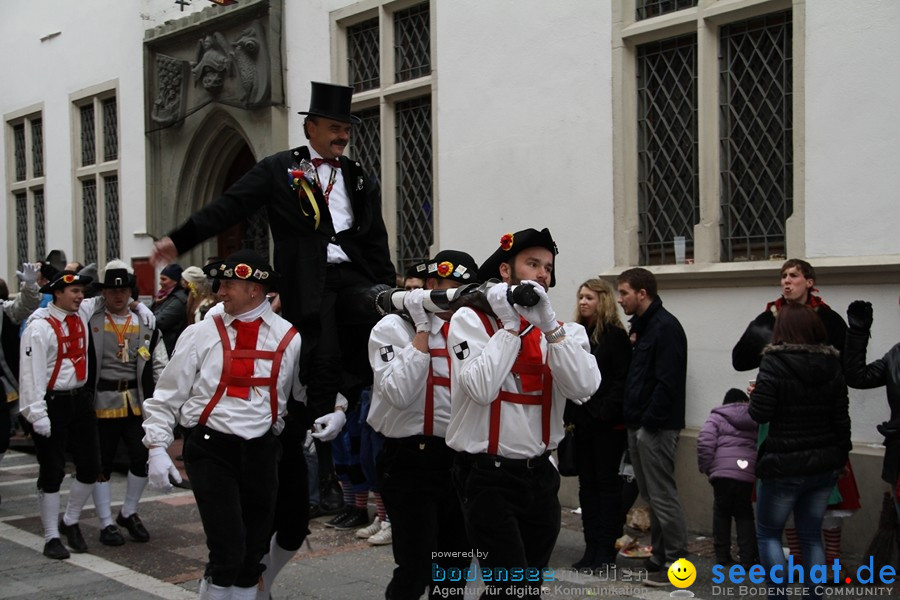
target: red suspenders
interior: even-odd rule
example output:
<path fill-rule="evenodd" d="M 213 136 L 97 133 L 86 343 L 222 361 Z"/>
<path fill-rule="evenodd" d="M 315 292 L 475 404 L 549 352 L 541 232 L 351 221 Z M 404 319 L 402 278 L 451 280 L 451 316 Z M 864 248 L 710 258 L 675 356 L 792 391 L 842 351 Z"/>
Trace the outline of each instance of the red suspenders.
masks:
<path fill-rule="evenodd" d="M 268 386 L 270 390 L 270 400 L 272 423 L 276 423 L 278 403 L 277 383 L 282 361 L 282 357 L 288 345 L 298 332 L 292 326 L 282 339 L 275 351 L 257 350 L 236 350 L 232 349 L 221 314 L 213 317 L 221 340 L 223 352 L 223 367 L 220 381 L 214 394 L 202 412 L 198 421 L 198 425 L 205 425 L 210 414 L 223 395 L 228 385 L 232 385 L 248 387 L 257 386 Z M 273 361 L 270 377 L 245 377 L 231 376 L 231 360 L 243 358 L 269 360 Z"/>
<path fill-rule="evenodd" d="M 52 391 L 53 389 L 64 359 L 72 360 L 73 364 L 80 360 L 86 361 L 86 349 L 84 345 L 84 331 L 81 319 L 76 317 L 76 321 L 75 331 L 70 330 L 67 336 L 62 330 L 60 321 L 54 317 L 48 316 L 46 319 L 53 329 L 57 339 L 57 354 L 55 364 L 47 387 L 47 391 Z M 76 377 L 78 377 L 78 369 L 76 366 Z"/>
<path fill-rule="evenodd" d="M 429 436 L 433 435 L 434 411 L 434 391 L 433 386 L 437 385 L 450 388 L 450 381 L 449 377 L 435 377 L 433 373 L 433 365 L 431 359 L 429 362 L 429 370 L 426 385 L 426 393 L 423 431 L 424 435 Z M 445 322 L 440 329 L 445 345 L 443 349 L 438 349 L 429 348 L 430 358 L 445 358 L 448 365 L 448 374 L 450 366 L 450 355 L 446 345 L 449 328 L 449 323 Z"/>

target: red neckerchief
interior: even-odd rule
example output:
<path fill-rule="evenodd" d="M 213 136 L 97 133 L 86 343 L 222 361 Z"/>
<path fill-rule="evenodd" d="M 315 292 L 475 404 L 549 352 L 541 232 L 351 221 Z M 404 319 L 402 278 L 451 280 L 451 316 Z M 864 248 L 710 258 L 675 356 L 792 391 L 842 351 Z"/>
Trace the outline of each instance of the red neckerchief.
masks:
<path fill-rule="evenodd" d="M 521 335 L 532 325 L 522 317 L 520 331 L 521 347 L 517 363 L 525 365 L 543 365 L 543 355 L 540 342 L 541 338 L 540 331 L 535 327 L 525 335 Z M 543 380 L 540 372 L 533 373 L 521 373 L 520 379 L 523 392 L 528 392 L 539 391 L 543 389 Z"/>
<path fill-rule="evenodd" d="M 154 304 L 158 303 L 168 297 L 175 288 L 177 286 L 173 286 L 168 288 L 162 288 L 156 293 L 155 297 Z"/>
<path fill-rule="evenodd" d="M 822 307 L 829 308 L 827 304 L 819 297 L 809 293 L 807 298 L 806 305 L 810 306 L 811 308 L 816 309 L 821 306 Z M 769 302 L 766 306 L 766 311 L 770 311 L 775 315 L 785 305 L 786 301 L 783 296 L 773 302 Z M 816 291 L 815 288 L 812 289 Z"/>

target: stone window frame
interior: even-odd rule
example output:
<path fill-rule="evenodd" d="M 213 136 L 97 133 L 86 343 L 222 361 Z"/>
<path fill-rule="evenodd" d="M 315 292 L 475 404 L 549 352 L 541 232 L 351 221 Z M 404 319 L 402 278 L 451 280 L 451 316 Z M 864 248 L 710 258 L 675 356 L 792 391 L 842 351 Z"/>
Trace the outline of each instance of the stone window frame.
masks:
<path fill-rule="evenodd" d="M 18 220 L 16 208 L 16 197 L 26 193 L 26 222 L 24 227 L 28 234 L 26 259 L 32 261 L 43 260 L 47 248 L 37 248 L 36 244 L 39 231 L 43 231 L 45 247 L 47 226 L 46 219 L 46 138 L 46 130 L 43 126 L 44 104 L 40 103 L 4 114 L 7 164 L 6 168 L 7 244 L 6 242 L 7 270 L 12 273 L 21 267 L 18 254 Z M 15 130 L 18 126 L 24 127 L 24 155 L 26 166 L 25 178 L 16 182 Z M 42 124 L 43 166 L 36 177 L 35 173 L 32 123 L 39 120 Z M 42 198 L 44 221 L 41 225 L 37 224 L 36 198 Z"/>

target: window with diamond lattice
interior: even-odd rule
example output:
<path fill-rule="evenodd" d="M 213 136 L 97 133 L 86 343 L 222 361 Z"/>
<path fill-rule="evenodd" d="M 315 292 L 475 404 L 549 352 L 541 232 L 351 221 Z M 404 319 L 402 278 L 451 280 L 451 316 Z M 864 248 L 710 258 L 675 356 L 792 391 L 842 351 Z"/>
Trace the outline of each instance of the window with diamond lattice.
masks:
<path fill-rule="evenodd" d="M 697 0 L 637 0 L 636 5 L 636 20 L 641 20 L 697 6 Z"/>
<path fill-rule="evenodd" d="M 98 231 L 97 220 L 97 186 L 94 180 L 82 181 L 82 194 L 83 238 L 83 243 L 84 263 L 97 262 Z"/>
<path fill-rule="evenodd" d="M 429 4 L 426 2 L 398 12 L 394 14 L 395 66 L 395 82 L 402 82 L 428 75 L 431 71 L 430 58 L 430 27 Z"/>
<path fill-rule="evenodd" d="M 116 97 L 103 100 L 102 106 L 103 118 L 103 135 L 104 161 L 116 160 L 118 157 L 118 139 L 117 134 L 118 130 L 117 121 L 117 106 Z"/>
<path fill-rule="evenodd" d="M 23 124 L 13 126 L 14 153 L 15 165 L 15 181 L 21 181 L 25 180 L 27 176 L 26 155 L 25 128 Z"/>
<path fill-rule="evenodd" d="M 693 229 L 699 217 L 696 43 L 694 36 L 686 36 L 638 46 L 637 56 L 638 74 L 637 92 L 638 108 L 638 209 L 640 265 L 674 263 L 674 237 L 683 236 L 686 242 L 686 257 L 693 257 Z"/>
<path fill-rule="evenodd" d="M 42 257 L 46 255 L 45 217 L 45 210 L 44 193 L 42 189 L 34 190 L 33 196 L 34 206 L 34 222 L 35 244 L 35 257 Z"/>
<path fill-rule="evenodd" d="M 118 176 L 106 176 L 104 180 L 105 224 L 105 231 L 106 253 L 107 260 L 120 256 L 119 227 L 119 203 L 118 180 Z"/>
<path fill-rule="evenodd" d="M 788 11 L 722 27 L 720 34 L 720 79 L 721 233 L 722 259 L 727 261 L 760 260 L 780 257 L 786 253 L 785 224 L 793 209 L 792 92 L 792 14 Z"/>
<path fill-rule="evenodd" d="M 347 28 L 349 81 L 356 93 L 380 87 L 380 52 L 378 18 L 376 17 Z"/>
<path fill-rule="evenodd" d="M 425 97 L 397 103 L 396 108 L 398 254 L 400 272 L 404 272 L 409 266 L 427 259 L 433 239 L 433 191 L 431 107 L 431 97 Z"/>
<path fill-rule="evenodd" d="M 31 121 L 32 141 L 32 168 L 34 177 L 41 177 L 44 175 L 43 160 L 43 146 L 42 123 L 42 119 L 34 119 Z"/>
<path fill-rule="evenodd" d="M 353 113 L 361 122 L 353 126 L 353 132 L 351 138 L 351 155 L 361 163 L 366 173 L 377 175 L 381 173 L 381 149 L 380 114 L 378 106 Z"/>
<path fill-rule="evenodd" d="M 80 112 L 81 126 L 81 162 L 82 166 L 91 165 L 95 163 L 95 143 L 94 120 L 94 109 L 93 104 L 81 106 Z"/>
<path fill-rule="evenodd" d="M 30 261 L 28 253 L 28 229 L 27 206 L 27 193 L 15 194 L 16 230 L 16 261 L 17 269 L 22 263 Z"/>

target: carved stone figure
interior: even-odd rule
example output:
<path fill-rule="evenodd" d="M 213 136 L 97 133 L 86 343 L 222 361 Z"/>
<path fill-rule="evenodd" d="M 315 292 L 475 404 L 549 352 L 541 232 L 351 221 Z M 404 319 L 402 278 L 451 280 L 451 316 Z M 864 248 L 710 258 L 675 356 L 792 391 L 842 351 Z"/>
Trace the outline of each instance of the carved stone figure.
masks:
<path fill-rule="evenodd" d="M 224 84 L 226 75 L 233 74 L 232 60 L 228 48 L 227 41 L 222 33 L 216 32 L 202 38 L 198 43 L 196 60 L 191 63 L 191 71 L 196 83 L 200 83 L 210 94 L 214 95 L 221 91 Z"/>
<path fill-rule="evenodd" d="M 156 56 L 158 94 L 151 111 L 151 119 L 158 124 L 165 126 L 173 124 L 182 117 L 183 87 L 183 74 L 182 69 L 183 61 L 161 54 Z"/>

